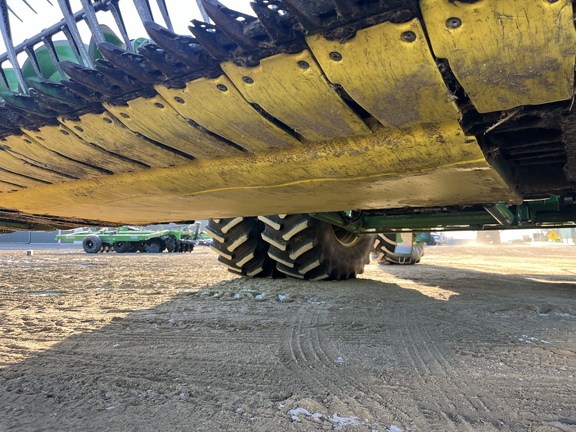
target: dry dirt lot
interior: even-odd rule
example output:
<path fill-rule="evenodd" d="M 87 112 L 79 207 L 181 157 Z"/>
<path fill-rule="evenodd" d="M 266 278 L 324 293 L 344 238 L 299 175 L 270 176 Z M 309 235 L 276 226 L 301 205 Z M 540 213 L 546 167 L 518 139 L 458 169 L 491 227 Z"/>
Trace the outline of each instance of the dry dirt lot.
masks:
<path fill-rule="evenodd" d="M 430 247 L 421 265 L 404 267 L 369 265 L 361 278 L 346 282 L 302 282 L 291 280 L 254 280 L 238 278 L 217 265 L 214 252 L 201 247 L 189 254 L 107 254 L 89 255 L 80 250 L 36 250 L 30 258 L 24 250 L 0 250 L 0 431 L 307 431 L 312 430 L 377 431 L 576 431 L 576 247 L 522 245 L 518 246 Z"/>

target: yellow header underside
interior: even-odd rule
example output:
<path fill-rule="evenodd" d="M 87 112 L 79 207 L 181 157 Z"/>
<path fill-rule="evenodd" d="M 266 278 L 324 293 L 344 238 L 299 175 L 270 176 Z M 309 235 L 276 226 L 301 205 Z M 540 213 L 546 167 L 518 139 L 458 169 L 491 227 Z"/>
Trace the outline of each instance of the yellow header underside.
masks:
<path fill-rule="evenodd" d="M 117 223 L 144 224 L 154 221 L 163 222 L 240 215 L 259 215 L 279 213 L 295 213 L 428 205 L 465 204 L 473 202 L 516 201 L 518 197 L 506 186 L 496 171 L 487 164 L 474 138 L 464 136 L 458 124 L 454 122 L 441 125 L 418 127 L 400 132 L 381 128 L 364 137 L 344 138 L 258 154 L 196 161 L 170 169 L 157 169 L 38 187 L 0 196 L 0 205 L 32 213 L 99 220 Z"/>

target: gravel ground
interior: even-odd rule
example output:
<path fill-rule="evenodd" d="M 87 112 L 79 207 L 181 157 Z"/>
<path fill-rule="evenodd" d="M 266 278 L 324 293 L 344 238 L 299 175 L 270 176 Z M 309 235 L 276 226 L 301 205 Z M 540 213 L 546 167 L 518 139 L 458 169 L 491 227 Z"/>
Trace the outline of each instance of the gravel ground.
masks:
<path fill-rule="evenodd" d="M 478 246 L 431 246 L 418 266 L 384 266 L 371 263 L 358 279 L 344 282 L 304 282 L 292 280 L 262 280 L 238 278 L 218 265 L 215 254 L 202 246 L 188 254 L 87 254 L 71 245 L 42 250 L 38 245 L 20 245 L 15 250 L 3 245 L 0 255 L 0 431 L 212 431 L 221 430 L 274 431 L 345 430 L 357 431 L 576 431 L 576 247 L 559 245 Z"/>

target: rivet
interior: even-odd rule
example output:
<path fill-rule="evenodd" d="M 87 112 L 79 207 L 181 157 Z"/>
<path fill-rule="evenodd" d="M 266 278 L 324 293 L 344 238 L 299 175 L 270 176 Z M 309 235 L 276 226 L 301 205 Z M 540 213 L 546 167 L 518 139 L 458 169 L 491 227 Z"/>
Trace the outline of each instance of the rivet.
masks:
<path fill-rule="evenodd" d="M 131 118 L 130 117 L 128 114 L 124 113 L 120 113 L 121 116 L 127 119 Z"/>
<path fill-rule="evenodd" d="M 185 100 L 183 98 L 179 97 L 174 97 L 174 99 L 177 103 L 184 104 L 185 102 Z"/>
<path fill-rule="evenodd" d="M 247 76 L 245 76 L 241 79 L 246 83 L 249 84 L 253 84 L 254 82 L 254 81 L 251 77 Z"/>
<path fill-rule="evenodd" d="M 449 28 L 455 29 L 461 26 L 462 24 L 462 20 L 456 17 L 450 17 L 446 22 L 446 26 Z"/>
<path fill-rule="evenodd" d="M 329 55 L 331 60 L 336 61 L 341 61 L 342 59 L 342 55 L 338 52 L 331 52 Z"/>
<path fill-rule="evenodd" d="M 402 33 L 401 37 L 403 41 L 408 42 L 410 43 L 415 41 L 416 39 L 416 34 L 412 31 L 406 31 Z"/>
<path fill-rule="evenodd" d="M 164 108 L 164 105 L 158 102 L 157 102 L 153 105 L 156 107 L 161 109 Z"/>
<path fill-rule="evenodd" d="M 69 132 L 63 129 L 60 129 L 60 132 L 64 135 L 69 135 Z"/>
<path fill-rule="evenodd" d="M 80 132 L 84 132 L 84 129 L 82 127 L 78 126 L 74 126 L 75 129 Z"/>
<path fill-rule="evenodd" d="M 217 87 L 217 89 L 223 92 L 228 91 L 228 89 L 226 85 L 223 84 L 219 84 L 215 87 Z"/>
<path fill-rule="evenodd" d="M 309 68 L 311 66 L 305 61 L 298 61 L 298 67 L 305 70 Z"/>
<path fill-rule="evenodd" d="M 107 123 L 111 124 L 113 122 L 112 119 L 104 117 L 103 120 Z"/>

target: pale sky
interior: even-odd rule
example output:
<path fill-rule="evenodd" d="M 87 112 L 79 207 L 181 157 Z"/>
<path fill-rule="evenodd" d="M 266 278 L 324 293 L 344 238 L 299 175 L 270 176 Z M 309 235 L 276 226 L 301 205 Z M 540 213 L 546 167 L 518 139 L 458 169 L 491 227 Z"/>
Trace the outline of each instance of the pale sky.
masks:
<path fill-rule="evenodd" d="M 10 21 L 12 28 L 12 33 L 15 45 L 62 19 L 62 15 L 56 0 L 51 0 L 52 6 L 45 0 L 28 0 L 29 4 L 37 11 L 36 15 L 20 0 L 8 0 L 8 4 L 25 23 L 22 23 L 10 13 Z M 180 34 L 190 35 L 188 28 L 189 22 L 193 19 L 202 19 L 194 0 L 167 0 L 166 2 L 175 31 Z M 146 37 L 146 33 L 141 25 L 132 0 L 121 0 L 120 6 L 130 37 L 134 39 L 138 37 Z M 228 7 L 246 13 L 253 14 L 249 4 L 249 0 L 219 0 Z M 101 23 L 106 24 L 115 29 L 114 21 L 110 13 L 101 14 L 97 15 Z M 164 24 L 156 5 L 156 0 L 149 0 L 156 22 Z M 80 29 L 86 45 L 89 41 L 89 33 L 87 27 L 79 24 Z M 79 0 L 70 0 L 73 11 L 81 10 L 81 4 Z M 0 37 L 0 53 L 6 52 L 3 41 Z M 3 67 L 9 67 L 6 63 Z M 101 20 L 102 16 L 107 18 Z"/>

